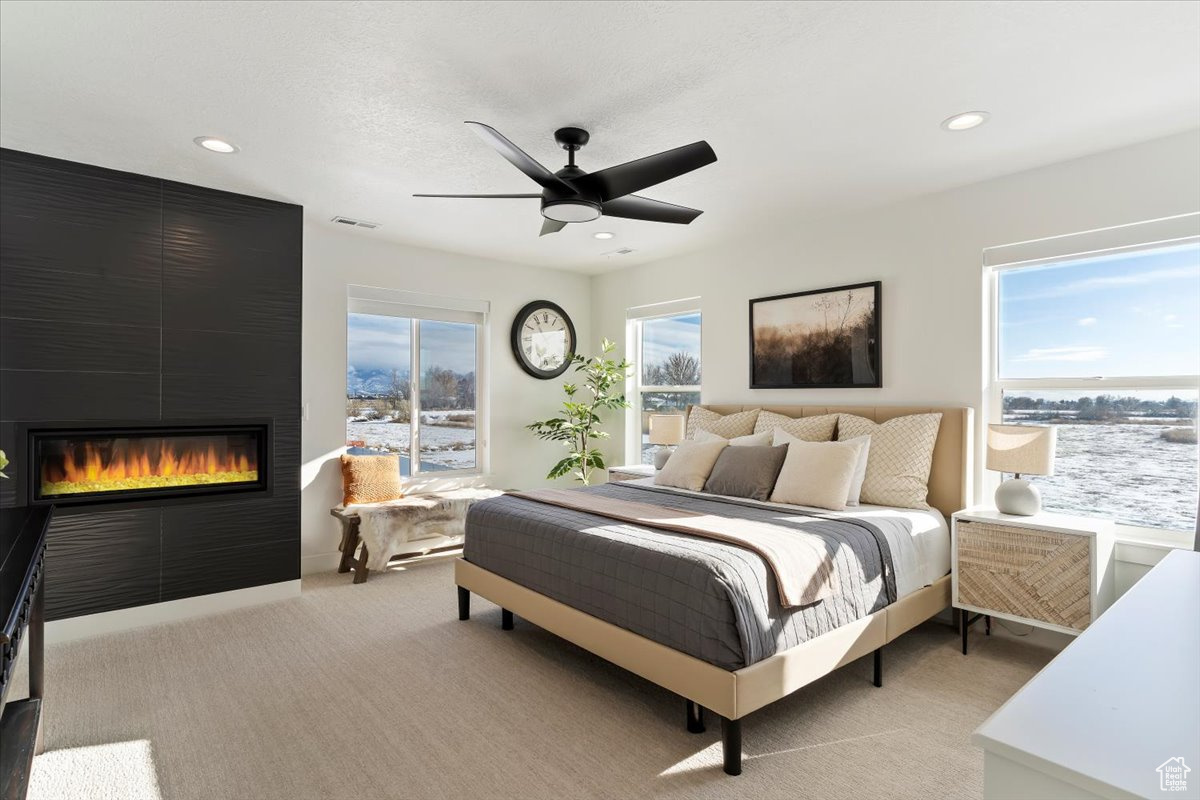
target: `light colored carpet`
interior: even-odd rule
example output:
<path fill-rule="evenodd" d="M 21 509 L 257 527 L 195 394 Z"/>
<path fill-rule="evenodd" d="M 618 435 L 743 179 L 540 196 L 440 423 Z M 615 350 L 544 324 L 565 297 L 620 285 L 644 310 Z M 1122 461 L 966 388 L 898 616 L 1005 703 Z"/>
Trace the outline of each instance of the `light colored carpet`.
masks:
<path fill-rule="evenodd" d="M 930 622 L 887 647 L 883 689 L 870 684 L 870 658 L 861 660 L 751 716 L 743 724 L 746 763 L 741 778 L 722 774 L 717 720 L 700 736 L 685 732 L 683 700 L 519 620 L 513 632 L 500 631 L 498 608 L 475 597 L 471 622 L 458 622 L 450 562 L 438 560 L 372 576 L 367 584 L 352 586 L 348 575 L 325 574 L 305 580 L 303 597 L 227 614 L 51 647 L 47 656 L 46 754 L 37 758 L 30 798 L 286 799 L 363 798 L 913 798 L 981 796 L 982 755 L 969 742 L 969 733 L 1054 655 L 1021 641 L 975 636 L 971 656 L 963 658 L 953 629 Z"/>

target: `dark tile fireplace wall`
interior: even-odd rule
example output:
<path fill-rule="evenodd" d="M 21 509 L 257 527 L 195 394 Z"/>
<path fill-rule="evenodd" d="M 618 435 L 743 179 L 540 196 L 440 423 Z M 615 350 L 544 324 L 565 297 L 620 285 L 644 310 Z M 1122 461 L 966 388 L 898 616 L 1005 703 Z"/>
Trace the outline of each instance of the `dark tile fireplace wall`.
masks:
<path fill-rule="evenodd" d="M 134 503 L 60 509 L 50 531 L 47 568 L 47 614 L 53 620 L 299 578 L 300 365 L 301 356 L 302 207 L 2 149 L 0 153 L 0 445 L 10 456 L 21 453 L 15 427 L 20 423 L 64 421 L 136 422 L 270 418 L 274 423 L 273 494 L 158 504 Z M 0 481 L 0 505 L 23 504 L 12 481 Z M 26 465 L 13 463 L 10 474 Z"/>

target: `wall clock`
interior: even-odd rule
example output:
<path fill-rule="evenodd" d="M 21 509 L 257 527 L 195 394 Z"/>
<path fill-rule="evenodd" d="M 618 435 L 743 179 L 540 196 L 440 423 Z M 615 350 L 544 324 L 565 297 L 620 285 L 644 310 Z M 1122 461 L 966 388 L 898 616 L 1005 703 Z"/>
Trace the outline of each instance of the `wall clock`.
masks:
<path fill-rule="evenodd" d="M 530 375 L 543 380 L 555 378 L 564 373 L 570 365 L 576 349 L 576 335 L 572 321 L 561 307 L 549 301 L 537 300 L 527 304 L 517 313 L 512 326 L 511 343 L 514 354 L 522 368 Z"/>

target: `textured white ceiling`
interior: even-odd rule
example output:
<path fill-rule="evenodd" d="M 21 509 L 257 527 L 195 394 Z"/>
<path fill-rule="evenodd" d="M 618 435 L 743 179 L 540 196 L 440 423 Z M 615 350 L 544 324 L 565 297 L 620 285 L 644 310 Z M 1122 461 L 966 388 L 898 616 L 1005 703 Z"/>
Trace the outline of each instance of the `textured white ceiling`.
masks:
<path fill-rule="evenodd" d="M 312 220 L 342 214 L 384 224 L 358 235 L 591 273 L 674 255 L 807 216 L 868 207 L 1200 126 L 1200 3 L 1117 2 L 507 3 L 224 2 L 0 2 L 0 142 L 3 146 L 301 203 Z M 578 162 L 590 171 L 705 138 L 721 160 L 643 194 L 706 210 L 690 227 L 603 218 L 540 239 L 537 201 L 426 200 L 409 197 L 414 192 L 527 192 L 537 188 L 461 124 L 469 119 L 490 123 L 553 170 L 565 163 L 551 136 L 556 127 L 579 124 L 593 134 Z M 990 110 L 991 122 L 969 133 L 946 134 L 938 124 L 953 112 Z M 201 134 L 225 137 L 243 149 L 235 156 L 212 155 L 191 143 Z M 604 257 L 617 246 L 635 248 L 633 256 Z M 596 230 L 612 230 L 616 240 L 594 241 Z"/>

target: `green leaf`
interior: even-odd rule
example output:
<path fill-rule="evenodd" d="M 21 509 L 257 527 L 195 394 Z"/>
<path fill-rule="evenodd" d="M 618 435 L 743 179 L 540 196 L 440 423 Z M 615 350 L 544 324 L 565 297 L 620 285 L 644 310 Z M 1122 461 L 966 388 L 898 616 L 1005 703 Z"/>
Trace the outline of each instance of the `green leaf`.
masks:
<path fill-rule="evenodd" d="M 561 460 L 553 467 L 547 475 L 547 478 L 552 480 L 561 477 L 571 471 L 577 459 L 573 456 L 569 456 Z"/>

